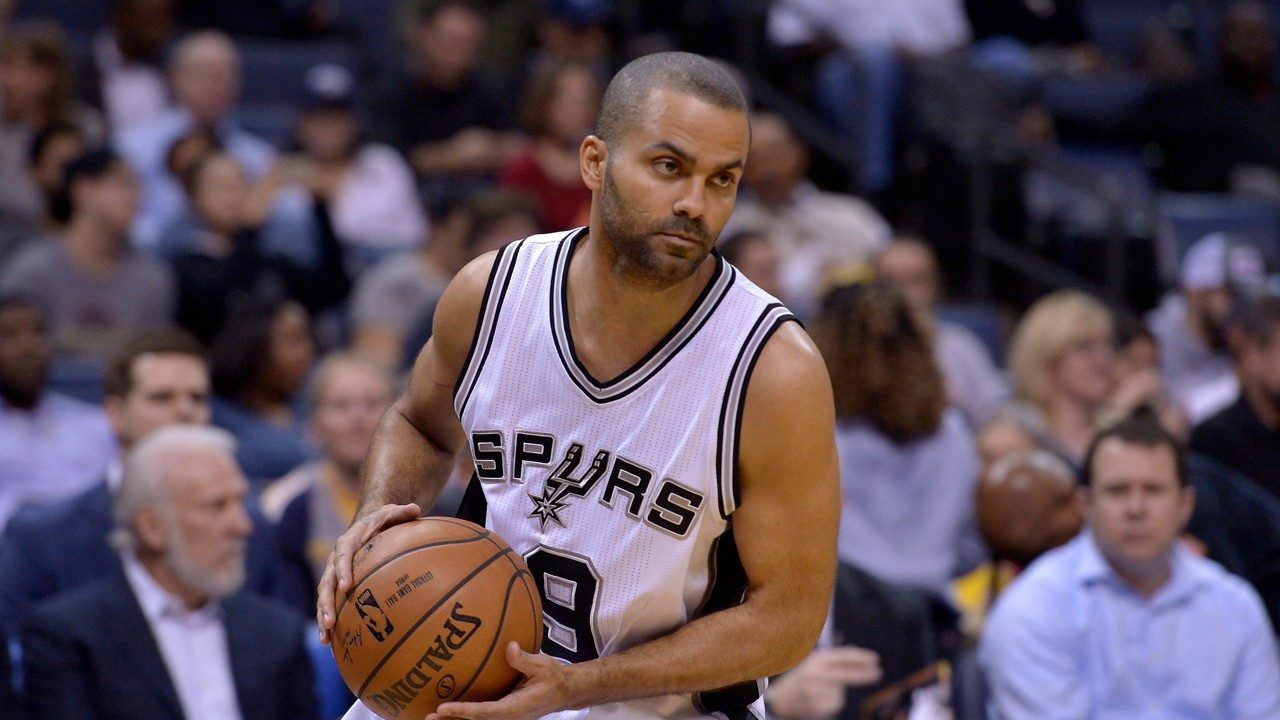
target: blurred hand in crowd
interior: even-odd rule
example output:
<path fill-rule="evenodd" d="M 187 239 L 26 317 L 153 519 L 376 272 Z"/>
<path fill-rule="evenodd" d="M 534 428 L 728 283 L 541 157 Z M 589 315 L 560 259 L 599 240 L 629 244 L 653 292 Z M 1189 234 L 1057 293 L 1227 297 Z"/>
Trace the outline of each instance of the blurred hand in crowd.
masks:
<path fill-rule="evenodd" d="M 867 686 L 877 682 L 883 677 L 878 654 L 870 650 L 852 646 L 816 650 L 794 669 L 775 680 L 768 688 L 768 698 L 772 715 L 789 720 L 815 720 L 833 715 L 843 709 L 846 688 Z"/>

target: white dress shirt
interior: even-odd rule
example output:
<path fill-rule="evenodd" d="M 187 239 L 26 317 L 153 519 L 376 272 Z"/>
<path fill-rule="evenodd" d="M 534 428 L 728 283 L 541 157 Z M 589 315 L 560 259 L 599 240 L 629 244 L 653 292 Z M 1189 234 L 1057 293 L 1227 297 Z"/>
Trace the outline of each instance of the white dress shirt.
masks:
<path fill-rule="evenodd" d="M 177 694 L 186 720 L 241 720 L 232 673 L 227 639 L 220 606 L 214 601 L 195 611 L 187 610 L 181 600 L 161 587 L 132 553 L 122 553 L 122 559 L 126 575 L 154 637 Z"/>

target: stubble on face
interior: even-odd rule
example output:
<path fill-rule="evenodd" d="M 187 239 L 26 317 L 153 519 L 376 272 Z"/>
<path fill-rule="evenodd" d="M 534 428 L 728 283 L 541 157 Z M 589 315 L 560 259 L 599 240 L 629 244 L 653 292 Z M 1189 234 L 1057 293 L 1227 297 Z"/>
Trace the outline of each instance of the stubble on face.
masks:
<path fill-rule="evenodd" d="M 614 254 L 614 271 L 632 283 L 658 291 L 673 286 L 692 276 L 710 252 L 714 241 L 710 231 L 702 221 L 674 215 L 657 222 L 646 219 L 642 213 L 626 201 L 613 178 L 613 159 L 605 162 L 601 196 L 600 217 L 603 232 Z M 695 239 L 699 246 L 683 256 L 660 250 L 658 236 L 665 233 L 682 235 Z"/>

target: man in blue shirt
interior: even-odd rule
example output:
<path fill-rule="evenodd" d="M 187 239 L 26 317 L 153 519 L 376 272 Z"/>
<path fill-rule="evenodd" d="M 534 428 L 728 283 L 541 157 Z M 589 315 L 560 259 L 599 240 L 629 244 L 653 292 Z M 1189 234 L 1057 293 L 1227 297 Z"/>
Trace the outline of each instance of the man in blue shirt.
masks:
<path fill-rule="evenodd" d="M 1194 491 L 1188 487 L 1184 460 L 1176 441 L 1151 420 L 1127 420 L 1099 434 L 1087 453 L 1080 499 L 1088 527 L 1078 538 L 1038 559 L 1000 598 L 984 634 L 979 656 L 990 688 L 993 716 L 1002 720 L 1079 720 L 1084 718 L 1138 720 L 1259 720 L 1280 718 L 1280 664 L 1275 637 L 1257 593 L 1242 580 L 1188 550 L 1179 540 L 1194 507 Z"/>

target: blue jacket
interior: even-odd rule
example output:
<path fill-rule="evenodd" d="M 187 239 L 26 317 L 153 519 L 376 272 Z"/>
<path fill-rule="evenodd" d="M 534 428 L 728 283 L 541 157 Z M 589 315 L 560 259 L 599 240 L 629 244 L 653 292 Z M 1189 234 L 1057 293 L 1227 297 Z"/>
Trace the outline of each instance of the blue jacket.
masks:
<path fill-rule="evenodd" d="M 26 507 L 11 518 L 0 541 L 0 627 L 14 637 L 18 634 L 28 609 L 50 597 L 124 571 L 119 557 L 106 539 L 112 527 L 111 494 L 105 481 L 80 494 L 54 504 Z M 277 555 L 273 527 L 252 505 L 249 511 L 255 528 L 246 545 L 246 589 L 264 595 L 271 593 Z"/>
<path fill-rule="evenodd" d="M 29 717 L 68 720 L 185 720 L 178 697 L 150 628 L 128 582 L 122 573 L 63 595 L 33 609 L 22 639 L 26 682 L 23 702 Z M 305 627 L 301 619 L 283 607 L 245 592 L 222 601 L 231 672 L 243 720 L 319 720 L 312 668 L 305 644 Z"/>

